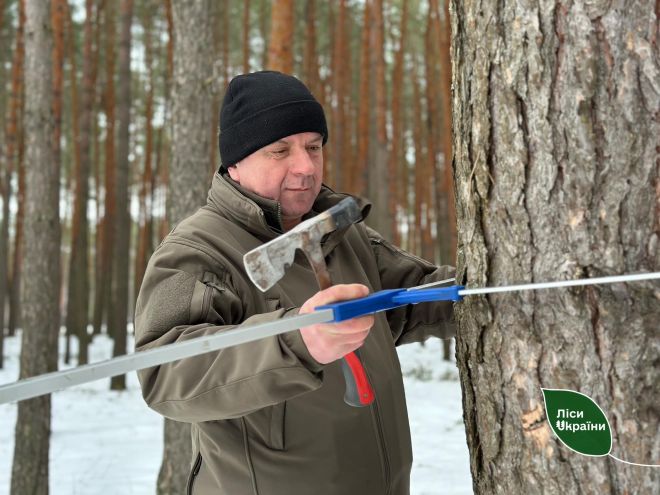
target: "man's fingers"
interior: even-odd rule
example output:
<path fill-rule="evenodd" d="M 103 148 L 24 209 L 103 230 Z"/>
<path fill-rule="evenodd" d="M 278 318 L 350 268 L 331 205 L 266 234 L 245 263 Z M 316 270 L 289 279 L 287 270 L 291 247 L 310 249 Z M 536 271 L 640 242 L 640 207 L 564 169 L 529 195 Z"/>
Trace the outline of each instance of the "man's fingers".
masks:
<path fill-rule="evenodd" d="M 367 331 L 374 325 L 374 317 L 371 315 L 366 315 L 360 317 L 344 321 L 340 323 L 331 323 L 318 325 L 322 330 L 330 334 L 337 335 L 358 334 L 362 332 Z"/>

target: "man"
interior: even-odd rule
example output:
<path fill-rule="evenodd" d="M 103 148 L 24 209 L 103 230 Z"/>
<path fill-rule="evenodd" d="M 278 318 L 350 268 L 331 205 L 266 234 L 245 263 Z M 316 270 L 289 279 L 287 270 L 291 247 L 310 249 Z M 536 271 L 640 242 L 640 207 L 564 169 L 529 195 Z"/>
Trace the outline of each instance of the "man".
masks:
<path fill-rule="evenodd" d="M 431 334 L 447 338 L 454 334 L 452 304 L 444 302 L 409 306 L 340 323 L 315 325 L 277 336 L 141 371 L 139 375 L 145 400 L 151 408 L 170 419 L 192 423 L 193 455 L 188 493 L 242 495 L 357 494 L 361 495 L 408 494 L 412 459 L 408 421 L 401 372 L 394 346 L 420 340 Z M 322 107 L 298 79 L 276 72 L 261 72 L 234 77 L 227 90 L 220 115 L 220 150 L 222 165 L 213 180 L 206 205 L 178 225 L 161 244 L 149 262 L 136 306 L 136 346 L 140 350 L 219 332 L 232 327 L 276 320 L 288 315 L 311 312 L 321 304 L 359 297 L 382 289 L 412 286 L 453 277 L 452 267 L 436 267 L 393 246 L 361 222 L 328 235 L 322 246 L 335 285 L 321 292 L 304 256 L 298 256 L 278 285 L 263 294 L 252 284 L 243 269 L 242 256 L 247 252 L 339 202 L 347 195 L 336 193 L 322 184 L 323 162 L 322 147 L 329 137 Z M 339 359 L 357 347 L 377 399 L 370 407 L 354 408 L 343 403 L 344 382 Z M 371 205 L 356 198 L 366 219 Z"/>

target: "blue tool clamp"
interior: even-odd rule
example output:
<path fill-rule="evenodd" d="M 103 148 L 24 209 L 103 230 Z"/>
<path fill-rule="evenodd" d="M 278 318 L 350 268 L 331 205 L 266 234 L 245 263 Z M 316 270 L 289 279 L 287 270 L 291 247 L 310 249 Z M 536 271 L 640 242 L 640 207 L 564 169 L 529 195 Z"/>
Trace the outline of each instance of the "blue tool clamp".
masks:
<path fill-rule="evenodd" d="M 422 302 L 442 301 L 443 300 L 460 301 L 464 298 L 458 293 L 465 287 L 460 285 L 431 289 L 414 290 L 400 289 L 383 290 L 362 298 L 320 306 L 315 310 L 332 309 L 334 314 L 333 322 L 338 322 L 361 316 L 391 309 L 408 304 L 416 304 Z"/>

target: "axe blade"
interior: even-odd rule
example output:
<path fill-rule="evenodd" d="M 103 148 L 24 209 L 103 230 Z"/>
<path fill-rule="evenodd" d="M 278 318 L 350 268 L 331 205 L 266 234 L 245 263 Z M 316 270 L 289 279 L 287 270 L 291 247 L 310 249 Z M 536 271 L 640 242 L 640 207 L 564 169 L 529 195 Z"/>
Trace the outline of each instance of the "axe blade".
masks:
<path fill-rule="evenodd" d="M 309 257 L 314 247 L 319 250 L 322 237 L 335 230 L 346 227 L 362 219 L 361 213 L 354 199 L 349 197 L 322 213 L 301 223 L 293 229 L 245 254 L 243 259 L 246 272 L 254 284 L 264 292 L 271 288 L 284 276 L 285 272 L 293 263 L 296 249 L 300 249 Z"/>
<path fill-rule="evenodd" d="M 249 277 L 256 286 L 263 292 L 267 291 L 283 277 L 287 268 L 293 263 L 296 247 L 296 237 L 287 238 L 286 246 L 281 243 L 275 244 L 272 241 L 249 252 L 244 255 L 244 266 Z M 279 240 L 279 237 L 273 241 Z"/>

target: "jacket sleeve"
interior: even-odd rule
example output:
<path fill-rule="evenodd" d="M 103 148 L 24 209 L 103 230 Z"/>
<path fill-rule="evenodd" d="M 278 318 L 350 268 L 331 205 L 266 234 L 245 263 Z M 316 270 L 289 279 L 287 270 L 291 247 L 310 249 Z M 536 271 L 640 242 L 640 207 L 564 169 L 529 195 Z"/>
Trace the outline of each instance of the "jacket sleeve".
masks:
<path fill-rule="evenodd" d="M 184 422 L 199 422 L 235 418 L 319 388 L 322 384 L 323 368 L 309 353 L 298 330 L 288 333 L 203 354 L 139 371 L 138 375 L 144 399 L 151 408 L 169 418 Z M 297 308 L 272 310 L 258 314 L 249 313 L 256 305 L 247 294 L 241 294 L 219 273 L 218 262 L 193 246 L 165 240 L 150 259 L 136 304 L 135 320 L 136 350 L 139 351 L 214 334 L 233 328 L 272 321 L 297 312 Z"/>
<path fill-rule="evenodd" d="M 455 268 L 451 266 L 436 266 L 395 246 L 381 237 L 375 230 L 367 227 L 367 231 L 371 245 L 375 255 L 383 289 L 407 288 L 455 277 Z M 439 301 L 429 303 L 411 304 L 396 308 L 387 312 L 387 317 L 396 345 L 414 342 L 422 342 L 430 336 L 435 336 L 441 338 L 450 338 L 455 336 L 456 330 L 453 307 L 453 301 Z"/>

